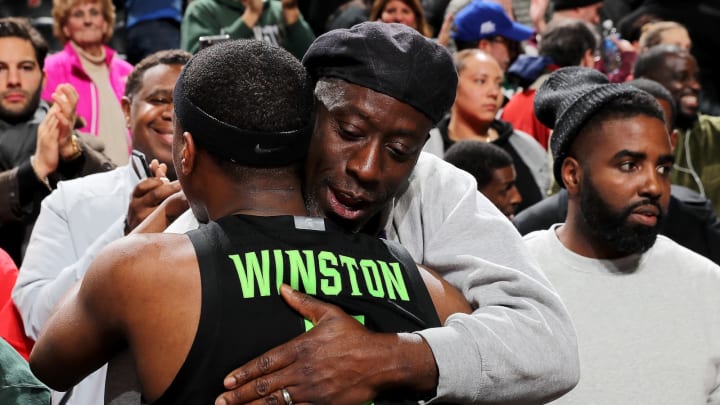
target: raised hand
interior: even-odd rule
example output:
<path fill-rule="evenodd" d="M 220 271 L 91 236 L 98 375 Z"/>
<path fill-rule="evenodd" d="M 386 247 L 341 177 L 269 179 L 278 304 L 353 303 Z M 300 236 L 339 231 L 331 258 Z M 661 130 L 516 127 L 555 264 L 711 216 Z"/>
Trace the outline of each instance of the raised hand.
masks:
<path fill-rule="evenodd" d="M 75 88 L 71 84 L 63 83 L 58 86 L 51 96 L 55 106 L 59 107 L 54 112 L 58 121 L 58 127 L 59 131 L 58 140 L 60 156 L 65 159 L 75 156 L 77 152 L 76 146 L 72 143 L 72 136 L 77 118 L 76 109 L 79 97 Z"/>
<path fill-rule="evenodd" d="M 150 168 L 154 175 L 139 182 L 134 189 L 131 198 L 126 219 L 125 235 L 129 233 L 142 222 L 165 200 L 170 196 L 180 191 L 180 185 L 178 181 L 169 181 L 165 176 L 167 169 L 167 165 L 158 163 L 155 159 L 150 163 Z"/>
<path fill-rule="evenodd" d="M 60 131 L 59 126 L 58 115 L 59 107 L 54 105 L 50 110 L 38 127 L 36 146 L 35 154 L 31 160 L 32 168 L 39 179 L 43 179 L 56 170 L 59 163 L 59 151 L 58 142 Z"/>

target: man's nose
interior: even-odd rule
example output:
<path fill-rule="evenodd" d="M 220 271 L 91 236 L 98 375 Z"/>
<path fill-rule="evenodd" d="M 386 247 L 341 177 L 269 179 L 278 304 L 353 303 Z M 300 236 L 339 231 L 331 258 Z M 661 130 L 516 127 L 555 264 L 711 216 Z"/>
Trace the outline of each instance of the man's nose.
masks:
<path fill-rule="evenodd" d="M 365 185 L 376 183 L 379 177 L 382 173 L 382 167 L 380 147 L 376 142 L 369 142 L 355 152 L 348 161 L 347 166 L 348 172 L 358 181 Z"/>
<path fill-rule="evenodd" d="M 20 74 L 19 69 L 18 69 L 14 67 L 9 67 L 7 73 L 7 86 L 10 87 L 18 87 L 21 85 Z"/>

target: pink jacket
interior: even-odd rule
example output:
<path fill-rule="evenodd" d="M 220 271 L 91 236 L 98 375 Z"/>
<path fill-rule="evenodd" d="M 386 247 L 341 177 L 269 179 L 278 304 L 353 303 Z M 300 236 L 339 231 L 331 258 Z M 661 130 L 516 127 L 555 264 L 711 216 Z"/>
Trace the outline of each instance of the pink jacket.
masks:
<path fill-rule="evenodd" d="M 98 126 L 99 102 L 97 88 L 84 70 L 77 53 L 68 42 L 62 51 L 48 56 L 45 60 L 44 70 L 47 76 L 46 84 L 42 93 L 42 98 L 52 102 L 51 95 L 59 84 L 68 83 L 74 86 L 79 95 L 77 110 L 77 115 L 83 117 L 87 125 L 79 130 L 98 136 Z M 115 51 L 105 45 L 106 57 L 106 62 L 109 68 L 110 76 L 110 82 L 119 102 L 124 94 L 126 79 L 133 68 L 131 64 L 115 56 Z M 130 134 L 128 130 L 128 145 L 132 145 Z"/>

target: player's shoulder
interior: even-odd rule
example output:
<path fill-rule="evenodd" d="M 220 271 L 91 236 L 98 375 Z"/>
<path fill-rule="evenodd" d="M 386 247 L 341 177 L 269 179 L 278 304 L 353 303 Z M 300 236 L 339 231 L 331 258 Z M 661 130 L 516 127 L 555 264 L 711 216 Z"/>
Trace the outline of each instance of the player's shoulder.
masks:
<path fill-rule="evenodd" d="M 184 264 L 195 257 L 194 249 L 187 236 L 183 234 L 166 234 L 132 234 L 112 242 L 98 254 L 91 266 L 91 270 L 102 273 L 116 282 L 133 282 L 133 280 L 157 277 L 164 277 L 164 273 Z"/>

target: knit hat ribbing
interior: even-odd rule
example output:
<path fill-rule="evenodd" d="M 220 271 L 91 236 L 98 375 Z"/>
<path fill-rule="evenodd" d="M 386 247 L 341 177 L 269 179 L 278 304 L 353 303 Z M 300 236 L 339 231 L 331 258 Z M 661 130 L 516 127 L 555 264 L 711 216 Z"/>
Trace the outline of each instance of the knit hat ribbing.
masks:
<path fill-rule="evenodd" d="M 534 100 L 534 108 L 537 118 L 546 126 L 553 129 L 550 144 L 554 164 L 553 173 L 556 181 L 559 185 L 564 187 L 560 173 L 563 161 L 568 156 L 568 152 L 578 133 L 592 116 L 596 114 L 601 108 L 614 99 L 641 91 L 631 86 L 622 84 L 611 84 L 605 76 L 595 69 L 574 66 L 559 69 L 551 74 L 538 90 Z"/>

